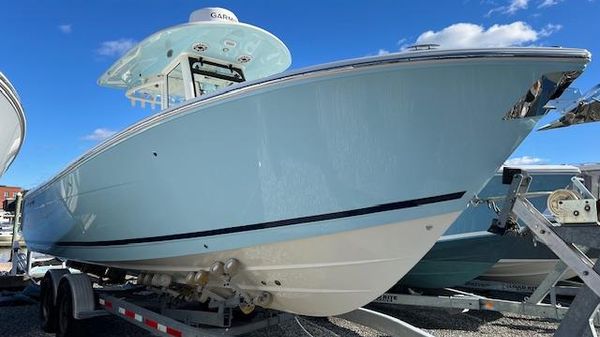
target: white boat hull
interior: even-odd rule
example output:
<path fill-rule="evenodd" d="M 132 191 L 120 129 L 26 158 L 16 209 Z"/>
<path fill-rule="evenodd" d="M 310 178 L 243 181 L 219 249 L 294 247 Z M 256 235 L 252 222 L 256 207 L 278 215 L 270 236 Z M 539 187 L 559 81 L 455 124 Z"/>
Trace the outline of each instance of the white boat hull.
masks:
<path fill-rule="evenodd" d="M 188 271 L 206 270 L 216 261 L 226 262 L 231 257 L 243 262 L 242 268 L 230 281 L 250 293 L 266 291 L 273 295 L 273 301 L 269 308 L 313 316 L 324 316 L 352 310 L 368 303 L 375 297 L 381 294 L 382 290 L 397 281 L 398 273 L 406 273 L 425 254 L 429 247 L 420 243 L 434 241 L 460 213 L 456 212 L 437 216 L 357 230 L 297 240 L 260 245 L 241 249 L 163 259 L 144 261 L 125 261 L 114 265 L 118 267 L 131 270 L 148 270 L 172 272 L 176 269 L 182 273 L 173 273 L 182 284 Z M 219 280 L 213 277 L 215 284 Z"/>
<path fill-rule="evenodd" d="M 6 78 L 0 72 L 0 178 L 12 162 L 19 151 L 24 138 L 25 128 L 25 120 L 20 102 L 16 93 Z"/>
<path fill-rule="evenodd" d="M 554 268 L 559 259 L 500 259 L 494 266 L 480 277 L 487 280 L 528 285 L 535 286 L 539 285 Z M 569 269 L 560 279 L 565 280 L 578 276 L 575 272 Z"/>
<path fill-rule="evenodd" d="M 180 275 L 185 271 L 206 269 L 217 260 L 236 257 L 247 270 L 237 283 L 247 288 L 274 291 L 273 308 L 305 315 L 323 316 L 340 314 L 362 306 L 389 288 L 419 260 L 536 124 L 536 118 L 507 118 L 508 112 L 541 77 L 550 84 L 563 81 L 563 74 L 581 71 L 586 63 L 585 53 L 573 58 L 508 58 L 502 53 L 496 57 L 466 58 L 461 50 L 461 57 L 415 62 L 416 54 L 386 56 L 357 63 L 328 66 L 241 85 L 143 120 L 85 155 L 49 182 L 25 195 L 24 235 L 31 250 L 70 259 L 135 270 Z M 276 279 L 286 288 L 273 287 Z"/>

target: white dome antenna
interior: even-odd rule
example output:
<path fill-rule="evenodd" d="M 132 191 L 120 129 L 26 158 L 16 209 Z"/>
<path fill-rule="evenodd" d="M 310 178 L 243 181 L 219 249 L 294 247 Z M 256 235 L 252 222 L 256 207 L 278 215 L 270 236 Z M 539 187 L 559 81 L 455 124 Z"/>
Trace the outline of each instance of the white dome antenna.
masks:
<path fill-rule="evenodd" d="M 216 7 L 210 7 L 197 10 L 191 13 L 190 17 L 189 22 L 212 21 L 239 22 L 235 14 L 227 9 Z"/>

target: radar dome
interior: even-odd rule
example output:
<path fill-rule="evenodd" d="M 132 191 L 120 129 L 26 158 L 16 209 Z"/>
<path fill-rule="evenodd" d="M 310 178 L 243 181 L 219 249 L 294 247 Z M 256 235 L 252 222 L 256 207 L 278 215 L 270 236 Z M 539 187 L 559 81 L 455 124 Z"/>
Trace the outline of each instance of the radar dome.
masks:
<path fill-rule="evenodd" d="M 197 10 L 191 13 L 189 22 L 217 21 L 234 22 L 239 22 L 235 14 L 227 9 L 215 7 L 210 7 Z"/>

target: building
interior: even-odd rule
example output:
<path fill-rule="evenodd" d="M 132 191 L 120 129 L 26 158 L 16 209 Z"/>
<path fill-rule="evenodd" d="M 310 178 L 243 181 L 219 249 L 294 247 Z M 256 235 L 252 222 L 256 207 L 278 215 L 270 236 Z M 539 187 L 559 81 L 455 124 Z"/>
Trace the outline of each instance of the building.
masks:
<path fill-rule="evenodd" d="M 3 209 L 4 201 L 7 199 L 13 199 L 15 198 L 17 193 L 22 191 L 22 188 L 18 187 L 10 186 L 0 185 L 0 209 Z"/>

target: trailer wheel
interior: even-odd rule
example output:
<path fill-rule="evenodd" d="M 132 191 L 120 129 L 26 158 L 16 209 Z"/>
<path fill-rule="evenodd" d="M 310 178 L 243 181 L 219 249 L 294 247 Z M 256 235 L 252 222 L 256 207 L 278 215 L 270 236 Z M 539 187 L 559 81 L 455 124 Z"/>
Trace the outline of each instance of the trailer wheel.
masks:
<path fill-rule="evenodd" d="M 49 270 L 44 276 L 40 285 L 40 309 L 39 313 L 42 330 L 49 333 L 56 332 L 57 316 L 56 300 L 55 295 L 57 286 L 62 276 L 70 272 L 66 269 L 57 269 L 55 270 Z"/>
<path fill-rule="evenodd" d="M 46 274 L 43 278 L 41 282 L 40 289 L 40 314 L 41 326 L 42 330 L 46 332 L 51 333 L 56 331 L 56 307 L 54 303 L 54 293 L 50 274 Z"/>
<path fill-rule="evenodd" d="M 81 336 L 81 326 L 82 322 L 74 317 L 73 302 L 73 295 L 68 282 L 61 282 L 58 289 L 57 298 L 57 321 L 56 337 L 74 337 Z"/>

